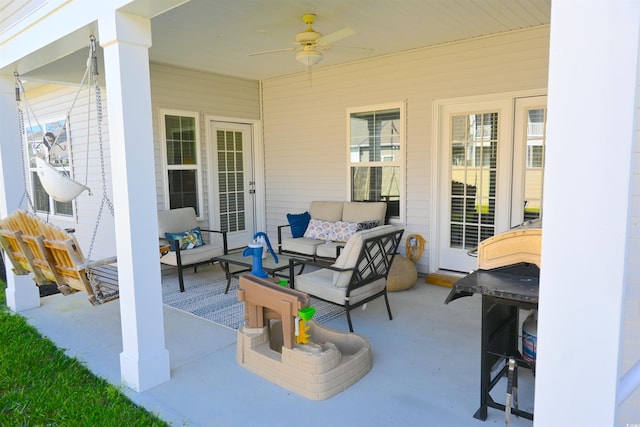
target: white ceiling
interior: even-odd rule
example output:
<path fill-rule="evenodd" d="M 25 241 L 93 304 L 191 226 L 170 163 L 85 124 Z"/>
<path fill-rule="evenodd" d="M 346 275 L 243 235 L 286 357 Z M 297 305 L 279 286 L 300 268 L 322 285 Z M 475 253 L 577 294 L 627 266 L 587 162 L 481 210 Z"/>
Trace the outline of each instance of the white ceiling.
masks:
<path fill-rule="evenodd" d="M 326 35 L 349 26 L 356 33 L 333 44 L 317 67 L 323 67 L 465 39 L 550 24 L 550 0 L 192 0 L 152 18 L 152 46 L 149 53 L 151 61 L 256 80 L 262 80 L 306 71 L 305 67 L 295 59 L 296 51 L 283 51 L 265 55 L 249 56 L 250 53 L 291 47 L 296 34 L 306 28 L 301 15 L 308 13 L 316 14 L 315 30 Z M 70 56 L 33 72 L 33 77 L 44 80 L 46 75 L 66 76 L 74 82 Z M 86 58 L 84 50 L 71 56 Z"/>

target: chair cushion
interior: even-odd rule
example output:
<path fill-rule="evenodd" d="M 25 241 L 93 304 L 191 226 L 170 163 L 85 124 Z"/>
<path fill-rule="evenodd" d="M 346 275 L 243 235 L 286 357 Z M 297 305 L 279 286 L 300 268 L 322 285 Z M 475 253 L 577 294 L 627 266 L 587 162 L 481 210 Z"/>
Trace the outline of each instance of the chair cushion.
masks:
<path fill-rule="evenodd" d="M 165 233 L 173 233 L 182 232 L 196 228 L 198 225 L 194 207 L 187 207 L 185 208 L 180 208 L 168 210 L 158 211 L 158 234 L 160 238 L 165 238 Z"/>
<path fill-rule="evenodd" d="M 379 224 L 384 224 L 387 208 L 386 202 L 344 202 L 344 204 L 341 221 L 360 222 L 378 219 Z"/>
<path fill-rule="evenodd" d="M 395 229 L 395 226 L 391 225 L 384 225 L 373 229 L 356 232 L 347 242 L 339 257 L 336 260 L 334 266 L 338 268 L 351 268 L 355 267 L 357 261 L 362 247 L 363 240 L 367 238 L 387 233 Z M 334 272 L 333 280 L 333 284 L 339 287 L 347 287 L 351 278 L 353 271 L 349 271 L 347 272 Z"/>
<path fill-rule="evenodd" d="M 307 211 L 300 214 L 287 214 L 287 219 L 291 229 L 291 234 L 293 238 L 298 238 L 303 236 L 306 230 L 308 225 L 311 218 L 309 212 Z"/>
<path fill-rule="evenodd" d="M 306 255 L 312 256 L 316 254 L 316 247 L 323 244 L 322 240 L 313 239 L 309 239 L 304 237 L 298 238 L 284 238 L 282 241 L 282 250 L 287 251 L 294 252 Z"/>
<path fill-rule="evenodd" d="M 343 209 L 344 202 L 340 201 L 312 201 L 309 208 L 309 212 L 312 218 L 314 218 L 326 221 L 334 222 L 342 219 Z"/>
<path fill-rule="evenodd" d="M 181 262 L 183 266 L 205 262 L 214 257 L 219 256 L 224 254 L 224 249 L 221 247 L 214 246 L 207 244 L 185 251 L 181 251 Z M 160 258 L 161 263 L 168 265 L 177 266 L 177 261 L 176 252 L 169 252 Z"/>
<path fill-rule="evenodd" d="M 180 233 L 165 233 L 165 236 L 169 242 L 172 251 L 176 251 L 176 244 L 178 240 L 180 243 L 180 249 L 183 250 L 192 249 L 199 246 L 202 246 L 204 243 L 201 232 L 199 227 L 194 228 L 194 229 Z"/>
<path fill-rule="evenodd" d="M 330 258 L 335 259 L 336 257 L 337 249 L 339 246 L 344 247 L 346 243 L 342 242 L 325 242 L 316 246 L 316 255 L 319 257 Z"/>
<path fill-rule="evenodd" d="M 322 299 L 344 306 L 347 288 L 345 287 L 338 287 L 332 284 L 333 271 L 328 269 L 321 269 L 309 273 L 300 275 L 295 277 L 295 289 L 302 291 Z M 381 291 L 386 285 L 386 281 L 382 278 L 370 284 L 353 290 L 349 299 L 350 304 L 354 304 L 364 299 Z"/>

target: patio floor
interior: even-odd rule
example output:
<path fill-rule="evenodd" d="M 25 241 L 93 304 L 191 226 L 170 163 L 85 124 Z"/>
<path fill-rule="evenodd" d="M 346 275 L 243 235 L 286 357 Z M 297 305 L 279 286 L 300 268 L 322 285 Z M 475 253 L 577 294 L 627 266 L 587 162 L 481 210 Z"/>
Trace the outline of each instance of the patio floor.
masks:
<path fill-rule="evenodd" d="M 473 418 L 480 400 L 480 297 L 476 295 L 443 305 L 450 288 L 425 284 L 424 278 L 420 277 L 417 284 L 409 290 L 389 294 L 394 320 L 389 322 L 383 299 L 370 302 L 365 310 L 357 309 L 352 315 L 355 331 L 370 340 L 373 352 L 373 367 L 369 373 L 342 393 L 323 401 L 309 400 L 271 383 L 236 364 L 236 331 L 166 306 L 164 310 L 166 348 L 170 351 L 171 380 L 141 393 L 123 389 L 131 399 L 175 426 L 280 426 L 300 423 L 306 427 L 331 425 L 406 426 L 480 426 L 506 423 L 504 413 L 489 407 L 489 418 L 483 422 Z M 22 312 L 31 324 L 69 354 L 83 360 L 93 372 L 114 384 L 120 384 L 119 354 L 122 350 L 119 305 L 118 300 L 95 308 L 90 305 L 82 293 L 65 297 L 60 294 L 41 298 L 42 307 Z M 520 370 L 518 395 L 520 408 L 529 411 L 533 409 L 533 378 L 528 370 Z M 210 266 L 186 275 L 186 292 L 190 292 L 188 282 L 221 275 L 219 267 Z M 348 330 L 346 318 L 343 314 L 325 325 L 344 331 Z M 506 383 L 502 381 L 491 393 L 496 401 L 505 402 Z M 177 286 L 177 274 L 172 270 L 163 272 L 163 286 Z M 532 426 L 532 421 L 511 416 L 511 426 Z"/>

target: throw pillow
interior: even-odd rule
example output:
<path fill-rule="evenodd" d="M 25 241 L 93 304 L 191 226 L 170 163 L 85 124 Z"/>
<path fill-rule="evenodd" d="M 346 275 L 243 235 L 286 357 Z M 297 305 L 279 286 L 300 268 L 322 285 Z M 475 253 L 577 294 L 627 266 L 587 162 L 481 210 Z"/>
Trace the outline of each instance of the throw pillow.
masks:
<path fill-rule="evenodd" d="M 291 229 L 291 233 L 293 238 L 297 238 L 303 236 L 308 226 L 310 219 L 310 215 L 308 211 L 300 214 L 287 214 L 287 219 Z"/>
<path fill-rule="evenodd" d="M 368 221 L 363 221 L 358 223 L 357 226 L 357 231 L 372 229 L 379 226 L 379 220 L 372 220 Z"/>
<path fill-rule="evenodd" d="M 330 235 L 330 240 L 337 242 L 344 242 L 348 241 L 353 234 L 358 231 L 358 225 L 360 224 L 354 222 L 336 221 L 333 225 Z"/>
<path fill-rule="evenodd" d="M 179 241 L 181 250 L 191 249 L 200 246 L 204 244 L 200 228 L 196 226 L 196 228 L 185 232 L 179 233 L 165 233 L 165 236 L 168 240 L 171 246 L 171 251 L 176 251 L 176 241 Z"/>
<path fill-rule="evenodd" d="M 333 223 L 328 221 L 324 221 L 311 218 L 304 234 L 305 238 L 317 239 L 327 241 L 331 240 L 329 239 Z"/>

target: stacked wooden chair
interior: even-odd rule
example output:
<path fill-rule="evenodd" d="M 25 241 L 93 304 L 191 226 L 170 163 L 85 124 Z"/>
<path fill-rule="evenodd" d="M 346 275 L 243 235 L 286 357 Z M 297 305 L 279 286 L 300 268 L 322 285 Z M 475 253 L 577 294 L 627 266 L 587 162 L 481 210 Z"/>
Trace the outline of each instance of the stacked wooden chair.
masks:
<path fill-rule="evenodd" d="M 59 291 L 65 295 L 80 291 L 86 293 L 90 302 L 95 306 L 118 298 L 118 276 L 115 257 L 89 262 L 84 256 L 75 237 L 66 231 L 44 221 L 38 217 L 21 210 L 19 210 L 0 221 L 0 246 L 5 252 L 16 275 L 31 275 L 38 286 L 52 283 L 56 284 Z"/>

